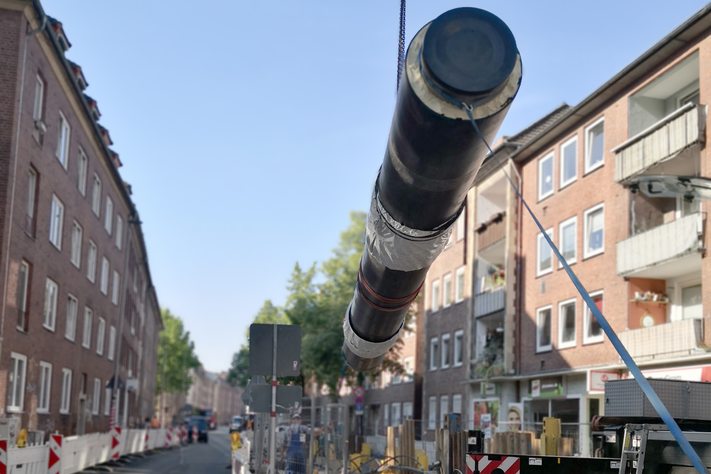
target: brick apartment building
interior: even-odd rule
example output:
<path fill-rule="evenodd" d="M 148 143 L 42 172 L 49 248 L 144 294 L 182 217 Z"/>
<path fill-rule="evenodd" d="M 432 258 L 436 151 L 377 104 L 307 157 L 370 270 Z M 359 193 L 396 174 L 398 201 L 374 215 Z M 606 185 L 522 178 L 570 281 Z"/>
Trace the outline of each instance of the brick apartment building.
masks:
<path fill-rule="evenodd" d="M 225 373 L 219 374 L 207 371 L 201 366 L 196 369 L 190 369 L 189 376 L 192 381 L 186 398 L 186 403 L 195 409 L 212 408 L 218 425 L 225 425 L 229 424 L 233 416 L 240 415 L 244 413 L 244 404 L 241 397 L 243 389 L 230 386 L 227 382 Z M 178 409 L 182 407 L 176 405 L 173 409 Z"/>
<path fill-rule="evenodd" d="M 46 15 L 38 0 L 0 0 L 0 196 L 0 280 L 2 284 L 0 331 L 0 416 L 19 418 L 22 428 L 67 434 L 108 430 L 115 367 L 119 368 L 117 424 L 137 426 L 153 415 L 157 341 L 161 323 L 157 298 L 151 280 L 144 240 L 129 186 L 121 180 L 119 156 L 110 147 L 109 132 L 97 122 L 100 116 L 96 102 L 84 93 L 87 83 L 81 68 L 64 57 L 70 46 L 61 24 Z"/>

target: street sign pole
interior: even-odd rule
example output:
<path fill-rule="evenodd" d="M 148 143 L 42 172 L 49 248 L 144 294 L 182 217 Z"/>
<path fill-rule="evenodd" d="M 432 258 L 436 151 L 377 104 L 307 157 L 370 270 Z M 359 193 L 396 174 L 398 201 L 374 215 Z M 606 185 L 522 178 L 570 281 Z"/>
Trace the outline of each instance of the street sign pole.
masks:
<path fill-rule="evenodd" d="M 276 323 L 273 327 L 273 365 L 271 385 L 272 389 L 271 410 L 271 415 L 269 428 L 270 432 L 270 464 L 269 469 L 272 474 L 276 474 L 276 461 L 275 456 L 276 452 L 276 448 L 275 444 L 276 440 L 275 436 L 276 432 L 276 402 L 277 380 L 277 327 Z"/>

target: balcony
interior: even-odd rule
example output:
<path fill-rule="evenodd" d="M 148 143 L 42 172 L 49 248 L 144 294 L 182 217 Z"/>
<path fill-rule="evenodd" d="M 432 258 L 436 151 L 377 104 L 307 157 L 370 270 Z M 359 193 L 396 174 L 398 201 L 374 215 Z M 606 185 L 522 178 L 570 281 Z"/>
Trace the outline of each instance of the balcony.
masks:
<path fill-rule="evenodd" d="M 505 212 L 499 212 L 488 221 L 481 224 L 476 230 L 478 234 L 478 245 L 479 253 L 490 247 L 494 244 L 502 240 L 506 237 L 506 222 L 504 218 L 506 214 Z"/>
<path fill-rule="evenodd" d="M 506 293 L 504 285 L 499 287 L 476 295 L 475 298 L 475 317 L 481 317 L 505 309 Z"/>
<path fill-rule="evenodd" d="M 625 331 L 618 334 L 619 338 L 631 355 L 637 362 L 651 360 L 675 358 L 691 355 L 703 351 L 703 319 L 685 319 L 683 320 L 644 328 Z"/>
<path fill-rule="evenodd" d="M 632 276 L 663 279 L 672 278 L 701 268 L 701 252 L 703 248 L 703 229 L 704 213 L 694 213 L 655 228 L 617 243 L 617 273 L 621 276 Z"/>
<path fill-rule="evenodd" d="M 628 140 L 612 150 L 616 154 L 615 181 L 621 182 L 650 170 L 657 165 L 675 157 L 688 148 L 704 141 L 705 115 L 705 106 L 688 103 L 653 125 Z M 693 163 L 663 174 L 688 175 L 693 175 L 698 168 L 694 169 Z"/>

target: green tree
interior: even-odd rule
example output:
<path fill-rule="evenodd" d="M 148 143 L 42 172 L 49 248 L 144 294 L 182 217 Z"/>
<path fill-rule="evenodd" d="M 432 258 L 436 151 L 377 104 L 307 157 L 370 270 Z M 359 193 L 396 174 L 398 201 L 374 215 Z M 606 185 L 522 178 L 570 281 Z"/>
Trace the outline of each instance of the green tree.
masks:
<path fill-rule="evenodd" d="M 164 328 L 159 337 L 157 383 L 157 392 L 162 390 L 164 355 L 165 357 L 165 393 L 187 393 L 192 381 L 188 374 L 188 369 L 199 367 L 200 363 L 194 351 L 194 342 L 190 340 L 190 333 L 186 332 L 181 318 L 172 314 L 169 309 L 161 309 Z"/>
<path fill-rule="evenodd" d="M 227 375 L 227 381 L 233 386 L 237 386 L 245 388 L 250 378 L 249 369 L 249 348 L 243 344 L 240 348 L 240 350 L 233 355 L 231 366 Z"/>

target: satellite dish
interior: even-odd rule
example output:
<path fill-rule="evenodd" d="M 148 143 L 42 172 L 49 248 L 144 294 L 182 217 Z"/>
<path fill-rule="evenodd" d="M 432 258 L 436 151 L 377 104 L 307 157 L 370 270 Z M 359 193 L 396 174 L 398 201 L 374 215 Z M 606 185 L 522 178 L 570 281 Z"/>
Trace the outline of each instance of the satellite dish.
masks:
<path fill-rule="evenodd" d="M 675 198 L 680 197 L 689 202 L 694 200 L 703 201 L 711 201 L 711 179 L 700 177 L 676 176 L 661 175 L 659 176 L 641 176 L 634 179 L 629 183 L 629 187 L 632 192 L 641 192 L 647 196 L 653 198 Z"/>

